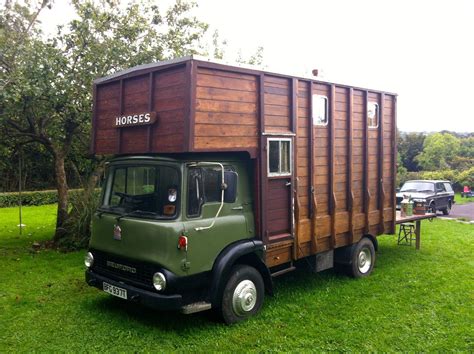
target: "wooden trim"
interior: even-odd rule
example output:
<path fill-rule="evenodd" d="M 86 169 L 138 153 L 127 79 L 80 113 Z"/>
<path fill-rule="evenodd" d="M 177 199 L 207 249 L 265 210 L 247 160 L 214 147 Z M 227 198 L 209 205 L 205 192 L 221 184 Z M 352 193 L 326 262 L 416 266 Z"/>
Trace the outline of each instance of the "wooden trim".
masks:
<path fill-rule="evenodd" d="M 154 97 L 153 99 L 154 85 L 154 76 L 153 72 L 150 72 L 149 77 L 149 88 L 148 107 L 148 111 L 150 112 L 154 111 L 153 107 L 154 101 L 153 103 Z M 151 153 L 152 147 L 153 126 L 156 124 L 152 124 L 147 126 L 147 151 Z"/>
<path fill-rule="evenodd" d="M 292 93 L 291 104 L 292 104 L 291 109 L 291 121 L 292 125 L 291 129 L 293 134 L 296 135 L 297 133 L 297 119 L 298 107 L 297 100 L 298 94 L 297 96 L 298 90 L 298 81 L 296 78 L 292 78 L 291 95 Z"/>
<path fill-rule="evenodd" d="M 378 166 L 378 208 L 380 212 L 379 233 L 385 233 L 385 226 L 384 224 L 385 220 L 384 213 L 385 191 L 383 181 L 384 181 L 383 174 L 384 143 L 383 133 L 384 127 L 384 105 L 385 95 L 382 93 L 380 96 L 379 114 L 378 141 L 379 146 L 378 153 L 379 151 Z"/>
<path fill-rule="evenodd" d="M 173 63 L 157 67 L 153 67 L 134 71 L 121 75 L 112 77 L 107 80 L 99 82 L 97 85 L 105 85 L 114 81 L 123 80 L 131 78 L 148 74 L 151 72 L 163 72 L 181 67 L 185 67 L 190 60 L 186 62 Z"/>
<path fill-rule="evenodd" d="M 309 131 L 308 138 L 309 136 L 309 142 L 308 146 L 309 152 L 309 160 L 308 162 L 310 179 L 309 188 L 309 214 L 311 221 L 311 226 L 310 230 L 311 234 L 311 253 L 313 254 L 317 252 L 317 231 L 316 227 L 317 205 L 317 200 L 315 192 L 314 183 L 315 185 L 314 176 L 315 172 L 314 161 L 314 128 L 312 118 L 312 107 L 313 85 L 312 81 L 309 81 L 308 110 L 309 109 L 308 127 Z"/>
<path fill-rule="evenodd" d="M 291 210 L 292 216 L 292 233 L 294 238 L 293 251 L 293 258 L 294 260 L 298 259 L 298 225 L 300 220 L 299 216 L 300 204 L 298 193 L 298 187 L 297 164 L 298 159 L 297 152 L 297 143 L 298 137 L 294 136 L 291 146 L 292 150 L 291 152 L 293 159 L 292 179 L 291 182 L 292 194 L 291 192 L 292 200 Z M 291 94 L 291 116 L 292 130 L 295 136 L 297 133 L 298 121 L 298 104 L 297 100 L 298 86 L 298 80 L 294 78 L 292 79 Z"/>
<path fill-rule="evenodd" d="M 119 110 L 119 116 L 122 116 L 123 114 L 123 110 L 124 106 L 123 102 L 124 98 L 124 88 L 123 79 L 120 79 L 120 91 Z M 116 141 L 117 146 L 117 150 L 120 155 L 121 152 L 122 132 L 124 130 L 120 129 L 117 129 L 117 143 Z"/>
<path fill-rule="evenodd" d="M 335 96 L 336 94 L 335 85 L 330 85 L 330 99 L 329 136 L 329 167 L 328 171 L 329 191 L 329 211 L 331 215 L 331 248 L 335 248 L 336 240 L 336 213 L 337 203 L 335 193 L 335 121 L 336 117 L 335 112 Z"/>
<path fill-rule="evenodd" d="M 352 244 L 354 241 L 354 207 L 353 209 L 354 201 L 354 196 L 352 180 L 353 180 L 353 106 L 354 108 L 353 89 L 351 88 L 349 89 L 348 112 L 347 122 L 348 124 L 348 147 L 348 160 L 347 183 L 347 209 L 349 213 L 349 221 L 350 243 Z"/>
<path fill-rule="evenodd" d="M 397 152 L 396 135 L 397 125 L 396 127 L 397 121 L 397 96 L 393 96 L 392 109 L 392 132 L 391 130 L 392 156 L 393 161 L 392 166 L 392 182 L 393 184 L 391 189 L 392 191 L 392 206 L 393 210 L 392 215 L 392 224 L 391 233 L 394 234 L 396 229 L 395 230 L 396 212 L 396 193 L 393 192 L 396 187 L 395 183 L 397 170 L 396 166 L 397 162 Z"/>
<path fill-rule="evenodd" d="M 259 113 L 260 146 L 259 145 L 260 151 L 259 157 L 260 159 L 260 187 L 261 213 L 260 211 L 261 219 L 261 228 L 262 240 L 267 244 L 270 242 L 269 237 L 267 229 L 266 210 L 266 205 L 267 185 L 268 187 L 267 178 L 267 168 L 266 137 L 262 134 L 265 130 L 265 114 L 264 99 L 265 95 L 264 88 L 264 75 L 262 72 L 259 77 L 258 85 L 259 95 L 258 101 L 259 103 Z"/>
<path fill-rule="evenodd" d="M 368 114 L 368 91 L 363 92 L 365 96 L 364 105 L 364 115 L 363 119 L 364 129 L 364 169 L 363 167 L 364 175 L 364 203 L 365 222 L 365 226 L 364 230 L 366 234 L 369 232 L 370 223 L 369 222 L 369 216 L 370 194 L 369 190 L 368 169 L 369 147 L 368 141 L 369 143 L 368 136 L 368 122 L 367 118 Z"/>
<path fill-rule="evenodd" d="M 185 149 L 189 151 L 193 151 L 194 141 L 194 114 L 195 88 L 195 79 L 193 76 L 193 60 L 186 62 L 185 71 L 185 88 L 188 88 L 189 90 L 185 98 L 185 117 L 188 117 L 187 122 L 185 120 L 184 131 L 184 141 Z"/>
<path fill-rule="evenodd" d="M 92 127 L 91 125 L 92 132 L 90 146 L 90 154 L 95 154 L 96 148 L 96 136 L 97 126 L 96 128 L 97 122 L 97 85 L 93 83 L 93 102 L 92 123 Z"/>

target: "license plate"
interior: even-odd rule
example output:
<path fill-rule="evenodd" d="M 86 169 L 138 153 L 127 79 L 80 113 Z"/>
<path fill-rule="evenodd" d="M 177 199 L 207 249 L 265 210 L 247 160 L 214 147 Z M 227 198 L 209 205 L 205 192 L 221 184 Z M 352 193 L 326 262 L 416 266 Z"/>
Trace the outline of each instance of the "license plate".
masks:
<path fill-rule="evenodd" d="M 127 299 L 127 293 L 126 289 L 120 288 L 105 282 L 103 282 L 103 290 L 108 293 L 112 295 L 116 296 L 120 298 Z"/>

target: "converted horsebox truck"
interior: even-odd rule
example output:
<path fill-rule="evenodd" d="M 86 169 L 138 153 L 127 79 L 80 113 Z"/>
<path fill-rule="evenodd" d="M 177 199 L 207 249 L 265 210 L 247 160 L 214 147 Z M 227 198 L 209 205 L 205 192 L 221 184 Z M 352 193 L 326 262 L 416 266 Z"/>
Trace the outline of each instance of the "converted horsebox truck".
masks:
<path fill-rule="evenodd" d="M 315 78 L 296 77 L 247 67 L 235 67 L 194 56 L 135 67 L 95 81 L 94 88 L 92 153 L 100 155 L 113 155 L 108 164 L 99 207 L 93 216 L 91 241 L 85 258 L 87 283 L 115 296 L 162 310 L 178 310 L 187 314 L 214 308 L 228 324 L 246 319 L 261 310 L 265 294 L 272 294 L 272 278 L 294 270 L 298 260 L 307 259 L 315 272 L 338 266 L 354 277 L 365 277 L 373 271 L 378 234 L 393 234 L 395 229 L 395 159 L 396 94 L 332 83 Z"/>

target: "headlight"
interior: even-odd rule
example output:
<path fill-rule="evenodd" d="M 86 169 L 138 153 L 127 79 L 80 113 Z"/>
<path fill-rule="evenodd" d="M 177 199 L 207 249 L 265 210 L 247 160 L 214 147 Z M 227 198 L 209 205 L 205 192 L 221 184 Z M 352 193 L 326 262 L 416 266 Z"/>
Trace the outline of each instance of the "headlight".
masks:
<path fill-rule="evenodd" d="M 92 267 L 94 260 L 93 254 L 90 252 L 88 252 L 85 256 L 84 263 L 87 268 L 88 268 Z"/>
<path fill-rule="evenodd" d="M 162 273 L 158 272 L 154 274 L 153 279 L 153 284 L 156 290 L 158 291 L 162 291 L 165 289 L 166 285 L 166 279 L 164 275 Z"/>

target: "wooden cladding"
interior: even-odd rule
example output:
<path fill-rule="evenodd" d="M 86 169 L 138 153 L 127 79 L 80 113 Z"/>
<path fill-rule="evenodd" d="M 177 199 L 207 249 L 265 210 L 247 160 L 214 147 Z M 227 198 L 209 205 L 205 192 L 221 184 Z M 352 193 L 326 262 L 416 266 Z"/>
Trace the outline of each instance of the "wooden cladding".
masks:
<path fill-rule="evenodd" d="M 277 249 L 294 259 L 356 242 L 365 234 L 393 233 L 395 222 L 395 192 L 396 156 L 395 138 L 396 120 L 396 95 L 383 92 L 223 65 L 190 58 L 165 65 L 139 69 L 99 81 L 94 87 L 93 151 L 98 154 L 210 152 L 231 151 L 246 151 L 255 161 L 255 206 L 256 224 L 260 237 Z M 271 136 L 278 139 L 286 138 L 292 141 L 292 174 L 285 179 L 268 179 L 267 156 L 267 140 Z M 133 116 L 145 112 L 156 112 L 156 122 L 150 125 L 114 127 L 116 117 Z M 325 97 L 324 104 L 324 125 L 312 119 L 318 103 L 313 103 L 313 97 Z M 285 242 L 285 247 L 274 244 L 275 238 L 286 236 L 291 237 L 292 246 L 287 238 L 277 243 Z M 289 261 L 287 257 L 275 256 L 274 264 Z M 372 113 L 370 127 L 367 114 L 377 110 L 376 124 Z M 294 214 L 284 212 L 287 206 L 294 209 Z"/>
<path fill-rule="evenodd" d="M 169 70 L 120 79 L 96 86 L 96 94 L 94 98 L 94 133 L 93 150 L 97 154 L 139 153 L 154 152 L 185 152 L 185 140 L 183 134 L 185 123 L 185 67 L 181 66 Z M 141 112 L 154 112 L 157 122 L 152 125 L 131 126 L 115 129 L 115 117 L 134 115 Z"/>
<path fill-rule="evenodd" d="M 198 67 L 196 81 L 196 103 L 195 108 L 193 145 L 195 150 L 211 151 L 218 149 L 227 149 L 242 150 L 257 149 L 258 143 L 258 108 L 257 79 L 256 75 L 238 74 L 232 72 Z"/>
<path fill-rule="evenodd" d="M 394 161 L 393 136 L 395 95 L 324 83 L 300 81 L 298 87 L 297 171 L 298 187 L 297 191 L 298 207 L 296 221 L 299 234 L 298 249 L 298 258 L 316 252 L 320 252 L 356 242 L 365 234 L 370 233 L 376 235 L 386 232 L 393 232 L 394 219 L 393 215 L 394 205 L 393 201 L 395 172 L 393 168 Z M 328 97 L 329 122 L 326 126 L 313 123 L 311 101 L 313 94 Z M 378 108 L 379 120 L 376 127 L 368 127 L 367 110 L 369 102 L 375 103 Z"/>

